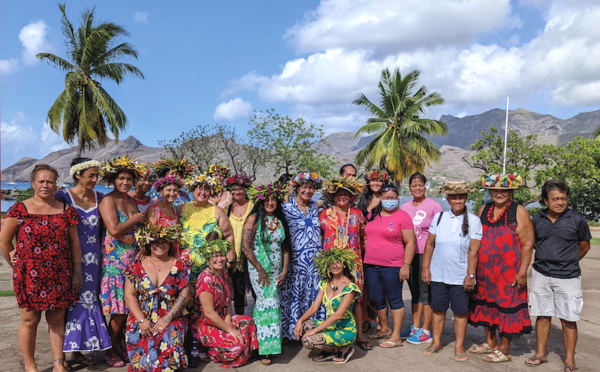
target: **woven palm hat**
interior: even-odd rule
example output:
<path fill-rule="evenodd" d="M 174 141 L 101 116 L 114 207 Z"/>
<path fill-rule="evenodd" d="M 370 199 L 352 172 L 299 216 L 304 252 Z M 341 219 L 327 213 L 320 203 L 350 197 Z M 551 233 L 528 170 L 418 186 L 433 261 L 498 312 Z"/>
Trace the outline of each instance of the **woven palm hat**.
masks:
<path fill-rule="evenodd" d="M 453 182 L 448 182 L 443 186 L 439 189 L 439 193 L 448 195 L 467 194 L 472 193 L 478 191 L 472 186 L 464 181 L 455 181 Z"/>

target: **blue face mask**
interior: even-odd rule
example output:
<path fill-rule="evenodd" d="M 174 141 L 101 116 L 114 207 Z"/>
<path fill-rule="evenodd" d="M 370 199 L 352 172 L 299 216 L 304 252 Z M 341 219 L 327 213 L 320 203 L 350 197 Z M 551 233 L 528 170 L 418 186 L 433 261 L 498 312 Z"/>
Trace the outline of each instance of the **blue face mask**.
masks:
<path fill-rule="evenodd" d="M 399 203 L 399 200 L 382 200 L 382 205 L 383 209 L 388 210 L 392 210 L 396 209 Z"/>

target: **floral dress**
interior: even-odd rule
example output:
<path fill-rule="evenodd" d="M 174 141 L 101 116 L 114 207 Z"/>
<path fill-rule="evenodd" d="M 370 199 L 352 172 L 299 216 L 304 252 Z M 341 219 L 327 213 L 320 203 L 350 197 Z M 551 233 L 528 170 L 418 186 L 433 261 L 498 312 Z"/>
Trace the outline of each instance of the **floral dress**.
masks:
<path fill-rule="evenodd" d="M 227 309 L 231 302 L 231 280 L 226 271 L 221 275 L 217 275 L 205 269 L 200 275 L 196 284 L 195 313 L 200 315 L 192 322 L 192 330 L 196 338 L 207 348 L 212 362 L 221 362 L 223 368 L 238 367 L 244 365 L 250 358 L 253 350 L 259 349 L 256 334 L 256 327 L 252 317 L 237 315 L 232 316 L 232 325 L 243 335 L 243 341 L 239 341 L 236 337 L 214 326 L 209 319 L 205 317 L 199 297 L 202 292 L 207 292 L 213 295 L 214 309 L 221 318 L 225 319 L 227 315 Z"/>
<path fill-rule="evenodd" d="M 101 260 L 102 251 L 100 218 L 98 204 L 103 196 L 101 192 L 95 192 L 95 205 L 88 209 L 84 209 L 76 204 L 68 190 L 58 190 L 54 198 L 70 205 L 76 210 L 79 215 L 78 233 L 82 252 L 82 269 L 83 285 L 80 292 L 80 298 L 74 306 L 70 307 L 66 315 L 65 336 L 63 347 L 63 352 L 106 350 L 112 346 L 99 300 Z"/>
<path fill-rule="evenodd" d="M 182 226 L 181 249 L 182 247 L 181 259 L 191 267 L 191 283 L 194 285 L 199 275 L 207 266 L 206 260 L 202 257 L 201 253 L 206 241 L 206 237 L 209 233 L 214 231 L 218 233 L 219 239 L 223 237 L 215 215 L 215 206 L 210 204 L 206 207 L 196 207 L 192 201 L 191 203 L 186 203 L 183 209 L 182 214 L 179 220 Z"/>
<path fill-rule="evenodd" d="M 339 320 L 332 325 L 326 328 L 317 334 L 308 337 L 308 341 L 312 346 L 319 345 L 325 345 L 339 347 L 344 347 L 352 344 L 355 340 L 357 333 L 357 328 L 353 313 L 354 301 Z M 327 295 L 327 280 L 323 280 L 319 283 L 319 287 L 323 292 L 323 303 L 326 309 L 326 317 L 329 317 L 335 313 L 340 305 L 344 296 L 353 292 L 360 296 L 361 292 L 357 285 L 353 283 L 348 284 L 343 288 L 341 293 L 329 299 Z M 304 330 L 314 329 L 324 321 L 316 320 L 310 320 L 304 323 Z M 323 335 L 324 340 L 318 336 Z"/>
<path fill-rule="evenodd" d="M 114 238 L 107 230 L 104 240 L 104 250 L 101 285 L 101 297 L 103 312 L 105 315 L 112 314 L 126 314 L 128 311 L 125 304 L 124 299 L 125 270 L 133 263 L 138 250 L 138 246 L 135 240 L 134 229 L 128 232 L 119 238 Z M 120 223 L 126 222 L 127 218 L 121 211 L 117 210 L 118 217 Z"/>
<path fill-rule="evenodd" d="M 296 323 L 312 304 L 317 295 L 320 278 L 314 262 L 314 258 L 321 248 L 321 233 L 318 206 L 316 202 L 310 200 L 307 215 L 297 205 L 295 198 L 291 198 L 289 202 L 283 205 L 284 214 L 289 228 L 291 240 L 290 264 L 286 281 L 282 287 L 280 294 L 283 336 L 290 339 L 295 339 L 294 330 Z M 323 319 L 325 311 L 323 307 L 312 318 Z"/>
<path fill-rule="evenodd" d="M 40 214 L 29 214 L 24 203 L 18 201 L 8 211 L 5 218 L 17 218 L 18 230 L 16 237 L 16 253 L 18 257 L 13 267 L 13 283 L 15 295 L 19 308 L 29 311 L 51 311 L 69 308 L 76 301 L 77 297 L 71 289 L 73 266 L 68 232 L 69 226 L 79 224 L 79 217 L 77 213 L 72 207 L 65 204 L 64 212 L 50 215 Z"/>
<path fill-rule="evenodd" d="M 256 323 L 260 355 L 280 354 L 282 342 L 281 331 L 281 319 L 279 293 L 277 279 L 282 269 L 282 247 L 285 237 L 285 230 L 275 216 L 267 217 L 266 228 L 263 232 L 260 222 L 256 233 L 253 250 L 257 260 L 269 276 L 270 284 L 267 288 L 259 285 L 258 270 L 251 264 L 247 264 L 251 283 L 256 295 L 253 317 Z"/>
<path fill-rule="evenodd" d="M 364 230 L 366 221 L 364 216 L 358 208 L 350 207 L 346 220 L 342 221 L 340 214 L 336 212 L 334 206 L 322 211 L 319 216 L 321 224 L 321 229 L 323 233 L 323 249 L 328 250 L 334 248 L 346 248 L 350 249 L 355 253 L 357 266 L 352 272 L 356 282 L 362 294 L 364 291 L 364 273 L 362 259 L 362 250 L 364 246 L 365 238 L 365 232 Z M 357 301 L 362 302 L 362 297 L 359 297 Z"/>
<path fill-rule="evenodd" d="M 159 333 L 150 337 L 145 337 L 141 335 L 138 322 L 132 314 L 128 314 L 126 329 L 126 346 L 128 355 L 131 363 L 128 371 L 150 371 L 155 372 L 168 371 L 176 371 L 187 367 L 187 358 L 184 347 L 184 340 L 187 324 L 186 309 L 180 315 L 173 319 L 165 329 Z M 157 288 L 148 276 L 140 260 L 136 260 L 134 264 L 126 271 L 127 278 L 131 283 L 138 294 L 139 305 L 145 317 L 154 324 L 168 313 L 176 301 L 180 292 L 189 285 L 190 272 L 188 267 L 180 260 L 176 261 L 165 280 Z"/>

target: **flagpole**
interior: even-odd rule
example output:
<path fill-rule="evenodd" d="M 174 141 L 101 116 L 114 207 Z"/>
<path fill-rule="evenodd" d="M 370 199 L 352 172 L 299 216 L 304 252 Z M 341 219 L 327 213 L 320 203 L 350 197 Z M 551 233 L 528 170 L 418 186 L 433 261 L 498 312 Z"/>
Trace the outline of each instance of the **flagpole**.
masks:
<path fill-rule="evenodd" d="M 506 167 L 507 147 L 508 127 L 509 104 L 509 95 L 507 95 L 506 117 L 505 126 L 504 150 L 503 151 L 503 172 L 505 175 L 506 171 Z"/>

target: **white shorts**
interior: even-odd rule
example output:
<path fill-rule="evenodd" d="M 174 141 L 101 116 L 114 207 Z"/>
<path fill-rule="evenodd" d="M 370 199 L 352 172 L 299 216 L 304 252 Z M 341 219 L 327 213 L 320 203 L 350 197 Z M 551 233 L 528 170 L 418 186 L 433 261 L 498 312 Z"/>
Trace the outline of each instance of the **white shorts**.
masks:
<path fill-rule="evenodd" d="M 529 296 L 529 310 L 530 316 L 554 316 L 567 321 L 574 322 L 579 320 L 583 304 L 581 285 L 581 277 L 565 279 L 555 278 L 543 275 L 532 268 L 531 282 Z"/>

